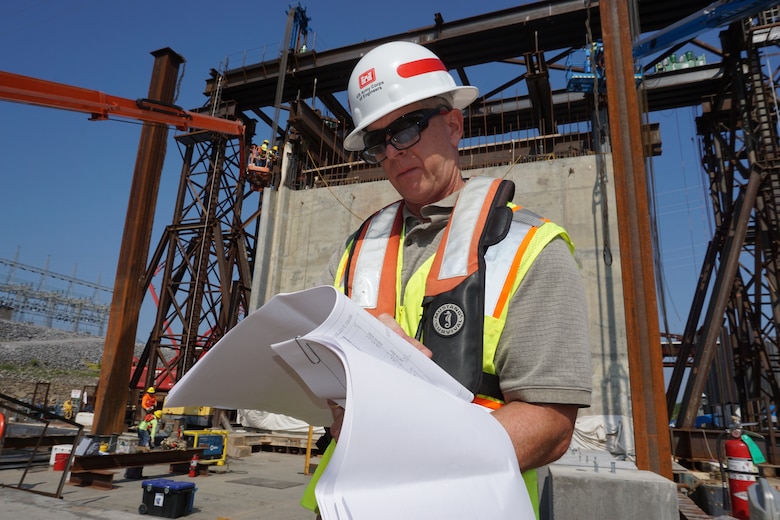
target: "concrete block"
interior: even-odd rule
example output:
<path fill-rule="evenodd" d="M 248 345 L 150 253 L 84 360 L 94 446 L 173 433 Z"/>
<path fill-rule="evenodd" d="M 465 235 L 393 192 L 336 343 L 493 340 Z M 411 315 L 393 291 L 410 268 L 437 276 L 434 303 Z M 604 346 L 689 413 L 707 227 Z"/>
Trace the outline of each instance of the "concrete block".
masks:
<path fill-rule="evenodd" d="M 567 465 L 553 464 L 548 467 L 548 478 L 541 498 L 544 502 L 542 509 L 542 518 L 553 520 L 602 520 L 606 518 L 630 518 L 634 520 L 679 520 L 679 509 L 675 483 L 652 472 L 632 469 L 617 468 L 612 472 L 610 465 L 599 467 L 597 472 L 594 466 Z"/>
<path fill-rule="evenodd" d="M 245 434 L 232 433 L 228 435 L 227 444 L 228 448 L 235 446 L 243 446 L 247 445 L 246 441 L 247 435 Z"/>
<path fill-rule="evenodd" d="M 252 452 L 252 446 L 227 446 L 227 456 L 233 458 L 239 458 L 251 456 Z"/>

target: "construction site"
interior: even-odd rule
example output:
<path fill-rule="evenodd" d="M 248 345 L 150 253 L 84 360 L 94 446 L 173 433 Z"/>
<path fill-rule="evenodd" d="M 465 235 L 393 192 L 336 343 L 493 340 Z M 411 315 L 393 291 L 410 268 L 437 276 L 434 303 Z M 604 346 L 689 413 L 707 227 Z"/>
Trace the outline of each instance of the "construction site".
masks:
<path fill-rule="evenodd" d="M 297 292 L 316 285 L 335 248 L 371 214 L 399 198 L 381 168 L 344 149 L 344 139 L 354 127 L 345 98 L 348 78 L 359 59 L 379 44 L 399 40 L 421 44 L 437 54 L 460 84 L 479 86 L 480 97 L 465 109 L 460 161 L 464 176 L 508 179 L 515 183 L 514 201 L 563 226 L 571 236 L 587 299 L 593 385 L 591 407 L 580 409 L 570 452 L 539 473 L 540 518 L 754 518 L 780 518 L 780 438 L 775 411 L 780 403 L 780 257 L 780 143 L 777 92 L 780 71 L 770 65 L 780 43 L 780 7 L 777 0 L 642 0 L 546 0 L 458 20 L 431 13 L 432 25 L 328 50 L 317 50 L 305 6 L 289 6 L 278 55 L 224 70 L 204 71 L 206 104 L 186 109 L 172 104 L 182 57 L 172 48 L 155 49 L 149 92 L 134 100 L 0 70 L 0 101 L 87 113 L 91 119 L 128 119 L 143 122 L 134 173 L 116 280 L 95 283 L 1 258 L 0 318 L 105 338 L 96 384 L 73 394 L 69 414 L 47 407 L 46 382 L 37 380 L 33 397 L 0 393 L 0 502 L 33 519 L 52 504 L 19 496 L 28 493 L 85 505 L 97 488 L 118 519 L 139 509 L 140 487 L 129 470 L 146 470 L 146 475 L 197 474 L 200 493 L 183 513 L 198 518 L 314 518 L 279 505 L 264 513 L 260 503 L 234 504 L 218 511 L 197 501 L 232 493 L 225 468 L 250 467 L 253 456 L 293 474 L 261 474 L 256 478 L 290 484 L 263 488 L 263 502 L 295 505 L 322 452 L 317 445 L 325 426 L 275 420 L 263 411 L 165 406 L 166 395 L 232 328 L 279 293 Z M 684 330 L 664 330 L 653 182 L 653 159 L 663 154 L 663 134 L 652 114 L 683 107 L 695 108 L 700 175 L 705 178 L 712 229 Z M 151 234 L 159 179 L 170 134 L 183 158 L 173 217 L 160 237 Z M 145 415 L 140 400 L 151 389 L 168 439 L 187 438 L 185 449 L 121 450 Z M 472 67 L 497 63 L 513 67 L 514 77 L 499 84 L 485 84 L 469 74 Z M 139 317 L 146 292 L 153 294 L 155 322 L 149 337 L 138 338 Z M 88 513 L 108 519 L 99 506 Z M 56 457 L 61 474 L 49 470 Z"/>

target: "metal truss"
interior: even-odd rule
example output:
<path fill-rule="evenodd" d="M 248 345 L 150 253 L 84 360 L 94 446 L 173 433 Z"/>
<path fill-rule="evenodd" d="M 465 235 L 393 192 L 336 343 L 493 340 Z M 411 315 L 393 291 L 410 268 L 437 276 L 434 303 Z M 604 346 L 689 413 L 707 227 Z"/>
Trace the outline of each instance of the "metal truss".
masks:
<path fill-rule="evenodd" d="M 716 231 L 707 252 L 672 378 L 667 393 L 667 406 L 671 416 L 686 371 L 690 366 L 690 375 L 681 400 L 677 427 L 692 428 L 705 392 L 709 405 L 720 411 L 721 425 L 732 424 L 731 413 L 741 412 L 741 421 L 771 436 L 770 457 L 776 458 L 773 427 L 769 409 L 780 401 L 778 342 L 778 247 L 780 239 L 780 223 L 777 212 L 780 204 L 780 161 L 776 111 L 773 104 L 776 99 L 774 73 L 764 74 L 765 48 L 755 43 L 753 35 L 765 29 L 759 24 L 747 22 L 732 25 L 722 36 L 724 54 L 721 87 L 716 96 L 704 103 L 703 115 L 696 121 L 702 145 L 703 166 L 710 180 L 710 194 Z"/>
<path fill-rule="evenodd" d="M 131 387 L 153 386 L 165 390 L 175 382 L 244 315 L 249 297 L 259 203 L 249 204 L 258 194 L 250 188 L 246 178 L 239 138 L 228 138 L 218 133 L 203 131 L 176 136 L 184 160 L 173 221 L 166 229 L 149 264 L 147 278 L 150 282 L 157 273 L 160 277 L 160 292 L 157 304 L 157 318 L 143 354 L 131 379 Z M 244 215 L 245 207 L 250 214 Z"/>

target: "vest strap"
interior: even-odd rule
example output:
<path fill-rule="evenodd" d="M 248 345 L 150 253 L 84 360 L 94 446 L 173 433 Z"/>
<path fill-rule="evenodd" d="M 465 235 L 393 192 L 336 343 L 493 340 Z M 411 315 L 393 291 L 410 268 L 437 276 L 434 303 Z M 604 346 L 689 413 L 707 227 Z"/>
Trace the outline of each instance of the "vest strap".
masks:
<path fill-rule="evenodd" d="M 507 206 L 515 190 L 511 182 L 483 177 L 470 179 L 459 197 L 440 243 L 427 279 L 422 315 L 422 342 L 432 351 L 435 362 L 473 393 L 478 394 L 483 376 L 483 356 L 486 276 L 485 253 L 492 244 L 506 236 L 511 224 L 512 212 Z"/>

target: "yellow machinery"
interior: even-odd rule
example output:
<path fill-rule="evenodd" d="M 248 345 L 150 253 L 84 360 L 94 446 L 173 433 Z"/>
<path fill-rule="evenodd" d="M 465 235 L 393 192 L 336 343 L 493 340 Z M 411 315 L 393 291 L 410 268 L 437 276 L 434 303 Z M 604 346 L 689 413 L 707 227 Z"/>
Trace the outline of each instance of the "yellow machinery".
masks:
<path fill-rule="evenodd" d="M 215 464 L 219 466 L 224 465 L 226 458 L 228 435 L 228 431 L 224 430 L 214 430 L 207 429 L 203 430 L 186 430 L 182 432 L 182 438 L 185 439 L 189 447 L 203 447 L 204 450 L 199 462 L 203 464 Z"/>

